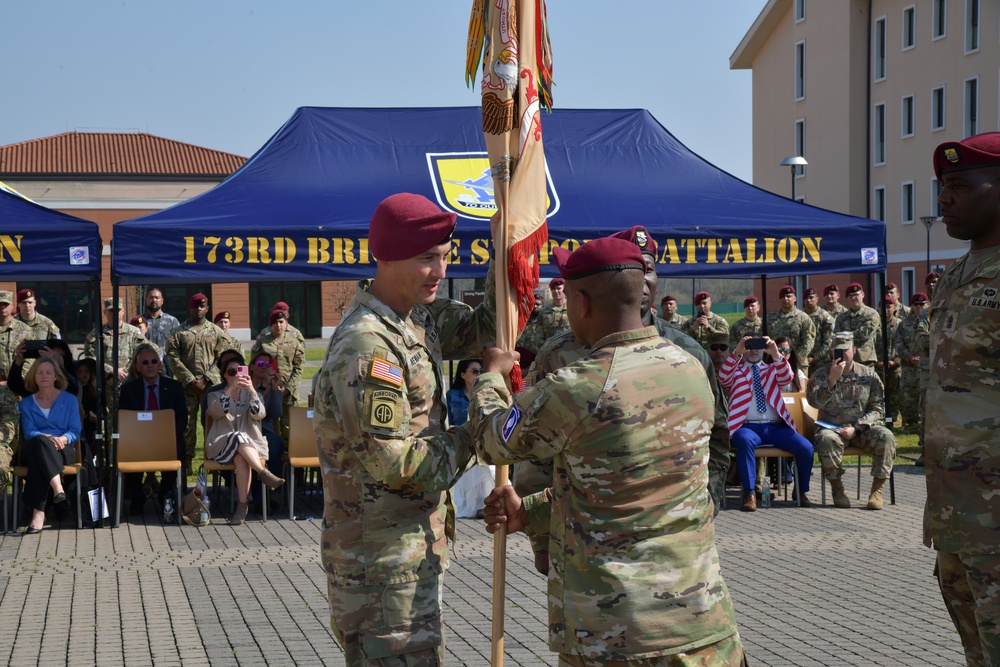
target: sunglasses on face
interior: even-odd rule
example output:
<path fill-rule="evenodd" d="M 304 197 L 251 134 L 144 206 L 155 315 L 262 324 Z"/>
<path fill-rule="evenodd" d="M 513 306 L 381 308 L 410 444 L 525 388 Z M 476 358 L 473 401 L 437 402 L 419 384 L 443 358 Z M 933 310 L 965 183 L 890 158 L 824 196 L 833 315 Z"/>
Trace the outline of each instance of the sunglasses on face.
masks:
<path fill-rule="evenodd" d="M 235 377 L 237 374 L 237 370 L 234 368 L 230 368 L 226 370 L 226 375 L 230 377 Z"/>
<path fill-rule="evenodd" d="M 140 362 L 143 366 L 150 365 L 155 365 L 159 363 L 159 359 L 144 359 Z"/>
<path fill-rule="evenodd" d="M 266 367 L 270 366 L 271 362 L 269 361 L 259 360 L 255 363 L 257 367 Z"/>
<path fill-rule="evenodd" d="M 728 344 L 713 344 L 709 346 L 711 351 L 727 351 L 729 348 Z"/>
<path fill-rule="evenodd" d="M 789 354 L 791 353 L 791 349 L 782 347 L 783 348 L 778 348 L 778 351 L 783 354 Z"/>

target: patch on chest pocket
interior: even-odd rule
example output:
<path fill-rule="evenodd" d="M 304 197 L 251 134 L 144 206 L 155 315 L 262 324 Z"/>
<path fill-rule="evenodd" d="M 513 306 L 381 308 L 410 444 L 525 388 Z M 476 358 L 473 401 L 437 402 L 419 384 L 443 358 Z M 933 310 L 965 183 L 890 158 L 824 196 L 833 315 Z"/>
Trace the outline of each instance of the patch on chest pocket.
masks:
<path fill-rule="evenodd" d="M 401 427 L 403 412 L 403 398 L 401 393 L 382 389 L 370 388 L 365 391 L 364 406 L 365 423 L 371 427 L 396 431 Z"/>

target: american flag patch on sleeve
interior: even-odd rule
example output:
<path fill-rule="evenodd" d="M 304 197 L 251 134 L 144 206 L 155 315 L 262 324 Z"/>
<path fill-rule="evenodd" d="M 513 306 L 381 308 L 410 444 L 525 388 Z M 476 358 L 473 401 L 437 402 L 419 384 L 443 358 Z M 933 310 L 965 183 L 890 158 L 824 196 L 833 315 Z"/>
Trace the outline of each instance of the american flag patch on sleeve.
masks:
<path fill-rule="evenodd" d="M 371 377 L 385 381 L 397 387 L 401 387 L 403 378 L 403 372 L 401 367 L 379 358 L 373 358 L 370 374 Z"/>

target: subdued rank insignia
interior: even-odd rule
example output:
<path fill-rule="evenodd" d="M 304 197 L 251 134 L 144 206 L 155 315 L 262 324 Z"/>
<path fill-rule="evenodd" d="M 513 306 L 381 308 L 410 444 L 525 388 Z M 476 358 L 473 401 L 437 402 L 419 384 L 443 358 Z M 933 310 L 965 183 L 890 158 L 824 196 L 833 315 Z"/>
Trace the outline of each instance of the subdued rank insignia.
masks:
<path fill-rule="evenodd" d="M 947 161 L 954 164 L 959 162 L 959 156 L 957 150 L 954 148 L 946 148 L 944 151 L 944 156 Z"/>
<path fill-rule="evenodd" d="M 380 389 L 367 389 L 365 396 L 367 422 L 371 427 L 395 431 L 399 430 L 402 423 L 403 403 L 401 394 L 395 391 Z"/>

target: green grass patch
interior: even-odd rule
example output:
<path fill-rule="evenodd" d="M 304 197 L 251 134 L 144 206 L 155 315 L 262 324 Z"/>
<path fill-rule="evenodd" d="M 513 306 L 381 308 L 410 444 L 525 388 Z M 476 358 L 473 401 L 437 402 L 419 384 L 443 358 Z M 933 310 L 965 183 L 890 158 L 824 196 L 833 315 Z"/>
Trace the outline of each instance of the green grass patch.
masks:
<path fill-rule="evenodd" d="M 307 347 L 305 351 L 305 361 L 323 361 L 326 351 L 326 347 Z"/>

